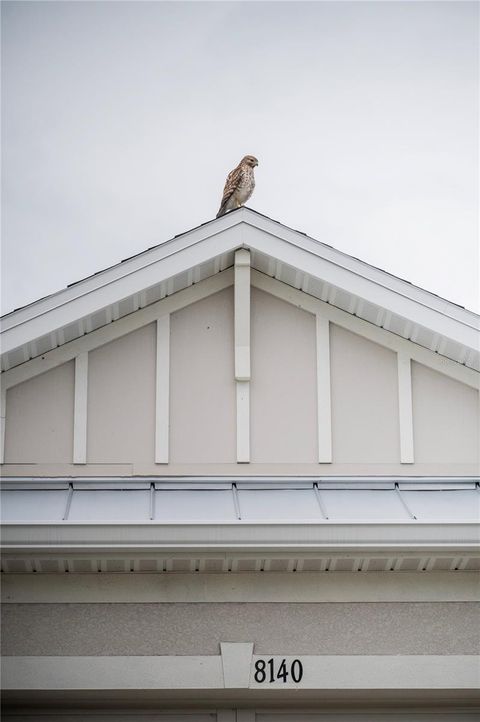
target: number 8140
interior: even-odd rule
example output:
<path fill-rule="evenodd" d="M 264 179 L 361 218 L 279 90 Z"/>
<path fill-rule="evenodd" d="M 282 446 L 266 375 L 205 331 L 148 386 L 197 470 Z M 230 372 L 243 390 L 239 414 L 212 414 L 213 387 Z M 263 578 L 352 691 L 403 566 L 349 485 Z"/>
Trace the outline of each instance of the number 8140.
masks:
<path fill-rule="evenodd" d="M 293 683 L 297 684 L 301 682 L 303 675 L 303 666 L 300 660 L 296 659 L 292 661 L 288 670 L 286 659 L 279 661 L 272 658 L 267 660 L 259 659 L 255 662 L 254 680 L 259 684 L 267 683 L 273 683 L 277 681 L 281 681 L 285 684 L 290 678 Z M 278 663 L 278 668 L 275 667 Z"/>

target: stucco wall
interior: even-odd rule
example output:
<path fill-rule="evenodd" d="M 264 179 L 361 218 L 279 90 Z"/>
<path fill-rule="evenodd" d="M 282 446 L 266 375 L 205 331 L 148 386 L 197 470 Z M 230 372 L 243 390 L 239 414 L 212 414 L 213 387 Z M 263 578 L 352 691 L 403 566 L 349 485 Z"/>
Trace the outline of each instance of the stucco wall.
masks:
<path fill-rule="evenodd" d="M 476 390 L 458 382 L 420 364 L 412 362 L 412 390 L 415 454 L 418 462 L 428 462 L 434 460 L 441 462 L 468 462 L 479 463 L 480 432 L 479 425 L 479 394 Z"/>
<path fill-rule="evenodd" d="M 318 457 L 317 442 L 315 319 L 313 315 L 258 290 L 252 289 L 251 337 L 252 359 L 251 404 L 251 436 L 252 462 L 273 463 L 314 463 Z"/>
<path fill-rule="evenodd" d="M 395 463 L 400 461 L 397 370 L 396 354 L 389 350 L 335 325 L 330 324 L 331 360 L 332 428 L 333 461 L 343 463 L 369 462 L 374 463 Z"/>
<path fill-rule="evenodd" d="M 87 461 L 91 463 L 132 462 L 154 458 L 155 382 L 155 324 L 151 324 L 89 353 Z"/>
<path fill-rule="evenodd" d="M 73 452 L 74 367 L 74 362 L 72 361 L 11 388 L 7 391 L 6 400 L 7 416 L 5 446 L 5 461 L 11 463 L 55 463 L 71 461 Z"/>
<path fill-rule="evenodd" d="M 24 656 L 169 655 L 217 655 L 220 641 L 255 642 L 256 654 L 389 655 L 475 655 L 480 645 L 479 606 L 475 603 L 393 603 L 240 603 L 58 604 L 3 604 L 3 654 Z"/>
<path fill-rule="evenodd" d="M 234 463 L 236 456 L 234 358 L 233 343 L 233 287 L 223 291 L 174 313 L 171 317 L 170 352 L 170 457 L 172 463 Z"/>
<path fill-rule="evenodd" d="M 416 362 L 412 362 L 412 388 L 415 465 L 401 465 L 397 364 L 396 353 L 332 323 L 330 329 L 333 464 L 318 465 L 315 319 L 313 314 L 252 288 L 251 341 L 252 372 L 251 387 L 251 464 L 236 465 L 236 392 L 234 374 L 234 324 L 233 287 L 172 313 L 170 321 L 170 464 L 154 465 L 156 328 L 153 323 L 88 353 L 88 407 L 87 466 L 73 466 L 74 361 L 70 362 L 7 390 L 5 474 L 73 475 L 232 474 L 422 474 L 465 475 L 478 473 L 479 444 L 478 391 Z M 35 471 L 29 464 L 39 464 Z"/>

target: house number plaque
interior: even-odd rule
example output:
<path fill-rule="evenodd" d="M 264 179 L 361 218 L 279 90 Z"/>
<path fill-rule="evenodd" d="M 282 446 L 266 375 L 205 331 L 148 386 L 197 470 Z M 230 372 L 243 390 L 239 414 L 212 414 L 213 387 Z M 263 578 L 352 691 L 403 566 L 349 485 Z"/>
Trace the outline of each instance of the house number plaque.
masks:
<path fill-rule="evenodd" d="M 296 685 L 301 683 L 303 676 L 303 665 L 301 660 L 297 658 L 289 659 L 275 656 L 267 658 L 259 657 L 254 658 L 252 675 L 252 679 L 256 684 L 268 686 L 274 684 L 292 684 Z"/>

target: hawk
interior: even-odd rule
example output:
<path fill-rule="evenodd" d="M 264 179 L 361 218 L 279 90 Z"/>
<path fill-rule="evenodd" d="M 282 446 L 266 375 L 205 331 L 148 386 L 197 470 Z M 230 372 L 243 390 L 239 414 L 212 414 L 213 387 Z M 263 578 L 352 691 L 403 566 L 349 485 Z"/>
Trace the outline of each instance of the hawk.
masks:
<path fill-rule="evenodd" d="M 217 218 L 232 210 L 241 207 L 251 196 L 255 186 L 254 171 L 254 167 L 258 165 L 258 161 L 253 155 L 246 155 L 240 162 L 238 166 L 228 174 L 224 189 L 220 208 L 217 214 Z"/>

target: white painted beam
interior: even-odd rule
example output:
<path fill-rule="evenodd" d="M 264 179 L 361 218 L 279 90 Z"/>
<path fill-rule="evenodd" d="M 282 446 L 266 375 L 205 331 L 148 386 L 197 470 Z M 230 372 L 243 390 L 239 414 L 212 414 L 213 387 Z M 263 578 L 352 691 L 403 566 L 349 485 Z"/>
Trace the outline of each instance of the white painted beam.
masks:
<path fill-rule="evenodd" d="M 400 459 L 401 463 L 406 464 L 414 463 L 413 411 L 412 404 L 411 357 L 403 352 L 397 352 L 399 412 L 400 446 Z"/>
<path fill-rule="evenodd" d="M 5 446 L 6 420 L 6 388 L 2 385 L 0 392 L 0 463 L 4 464 Z"/>
<path fill-rule="evenodd" d="M 73 464 L 87 464 L 87 425 L 88 385 L 88 353 L 84 352 L 75 357 L 75 380 L 74 403 L 73 455 Z"/>
<path fill-rule="evenodd" d="M 157 319 L 156 378 L 156 414 L 155 437 L 155 463 L 167 464 L 169 460 L 169 401 L 170 379 L 170 315 L 168 314 Z"/>
<path fill-rule="evenodd" d="M 237 431 L 237 463 L 250 463 L 250 385 L 249 381 L 236 381 L 236 388 Z"/>
<path fill-rule="evenodd" d="M 235 279 L 234 296 L 235 318 L 235 377 L 237 381 L 245 381 L 250 380 L 250 268 L 250 252 L 245 249 L 238 249 L 235 254 Z"/>
<path fill-rule="evenodd" d="M 330 338 L 329 321 L 318 315 L 316 317 L 316 347 L 317 379 L 317 413 L 318 435 L 318 459 L 319 463 L 332 463 L 332 436 L 331 413 L 331 390 L 330 367 Z"/>
<path fill-rule="evenodd" d="M 3 688 L 10 691 L 105 690 L 190 690 L 194 691 L 203 690 L 222 690 L 226 688 L 220 655 L 198 656 L 175 655 L 167 656 L 6 656 L 3 661 Z M 306 674 L 294 693 L 301 694 L 301 690 L 336 690 L 340 698 L 343 690 L 478 690 L 478 659 L 473 655 L 300 655 Z M 236 671 L 243 679 L 257 660 L 273 656 L 279 662 L 286 656 L 290 663 L 294 657 L 287 655 L 275 656 L 266 652 L 262 656 L 252 655 L 250 664 L 246 654 L 241 669 Z M 296 686 L 277 680 L 269 688 L 291 689 Z M 251 676 L 248 689 L 257 689 L 262 686 Z"/>
<path fill-rule="evenodd" d="M 234 327 L 235 361 L 237 423 L 237 463 L 250 463 L 250 383 L 251 372 L 250 347 L 250 252 L 245 249 L 238 249 L 235 254 L 234 297 Z"/>

